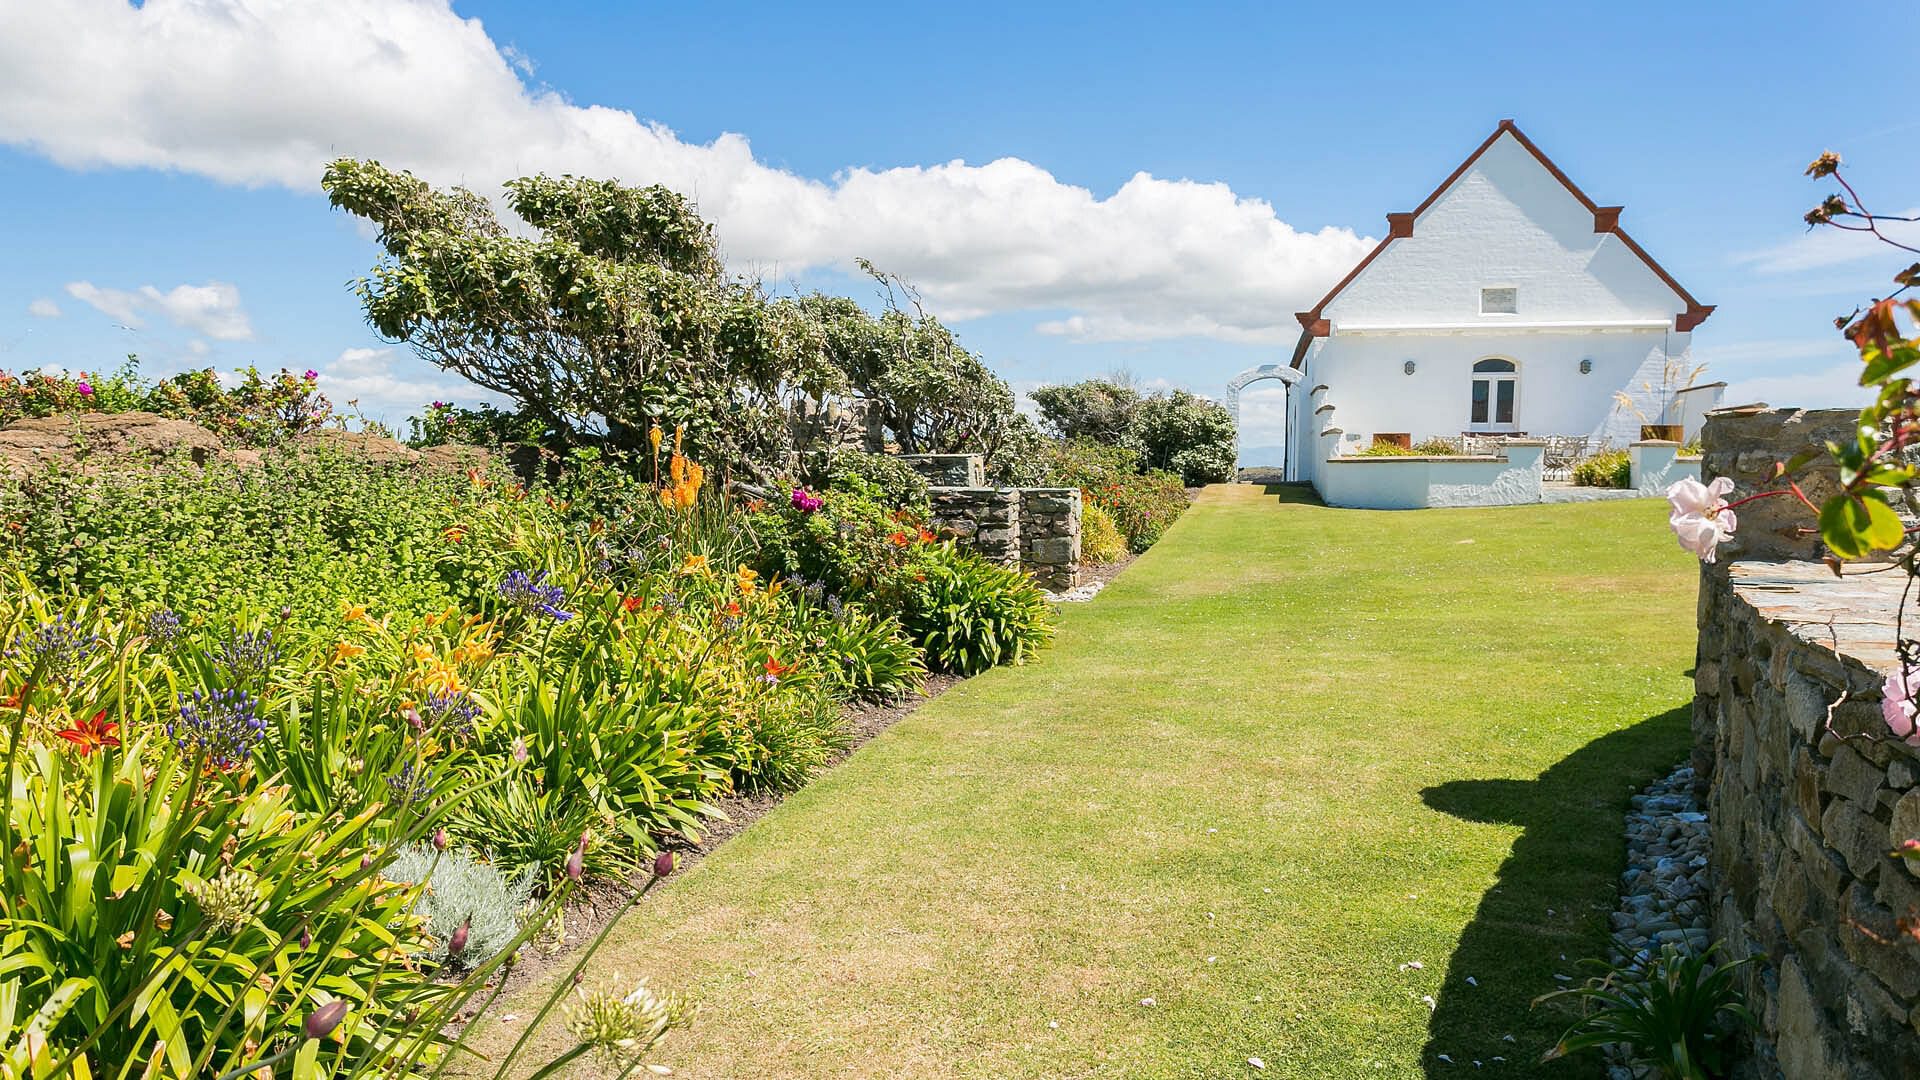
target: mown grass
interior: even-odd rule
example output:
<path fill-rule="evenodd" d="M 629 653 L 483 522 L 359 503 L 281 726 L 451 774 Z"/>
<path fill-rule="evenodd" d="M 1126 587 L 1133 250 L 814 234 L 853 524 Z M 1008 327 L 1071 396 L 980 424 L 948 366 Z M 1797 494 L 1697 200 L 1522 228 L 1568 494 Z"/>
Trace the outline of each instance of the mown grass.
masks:
<path fill-rule="evenodd" d="M 695 994 L 703 1016 L 656 1055 L 682 1077 L 1349 1077 L 1598 1075 L 1592 1064 L 1538 1065 L 1567 1018 L 1527 1008 L 1582 956 L 1601 953 L 1622 855 L 1621 816 L 1628 795 L 1685 756 L 1694 570 L 1667 536 L 1659 503 L 1639 501 L 1462 511 L 1354 512 L 1303 504 L 1285 488 L 1216 487 L 1096 602 L 1066 611 L 1058 644 L 1034 667 L 996 670 L 947 693 L 796 795 L 630 916 L 596 966 Z M 528 995 L 501 1011 L 531 1012 Z"/>

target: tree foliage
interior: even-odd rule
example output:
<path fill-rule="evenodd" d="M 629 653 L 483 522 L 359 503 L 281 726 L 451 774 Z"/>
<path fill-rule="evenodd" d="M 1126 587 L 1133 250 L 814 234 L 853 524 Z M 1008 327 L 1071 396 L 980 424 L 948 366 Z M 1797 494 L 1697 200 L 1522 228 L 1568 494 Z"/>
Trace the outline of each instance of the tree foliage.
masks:
<path fill-rule="evenodd" d="M 368 161 L 341 159 L 330 164 L 322 181 L 333 205 L 374 223 L 386 255 L 356 286 L 371 325 L 385 337 L 408 344 L 426 360 L 518 401 L 527 415 L 567 442 L 639 447 L 650 424 L 684 425 L 691 448 L 718 460 L 743 463 L 768 460 L 784 440 L 783 399 L 791 393 L 829 391 L 836 372 L 822 365 L 818 329 L 792 301 L 772 299 L 754 282 L 725 274 L 711 228 L 684 197 L 661 186 L 634 188 L 606 180 L 538 175 L 506 183 L 506 204 L 534 235 L 506 229 L 485 199 L 464 188 L 437 190 L 418 178 Z"/>
<path fill-rule="evenodd" d="M 1141 469 L 1164 469 L 1179 474 L 1188 486 L 1225 481 L 1232 476 L 1235 462 L 1235 425 L 1231 412 L 1221 404 L 1183 390 L 1147 395 L 1120 380 L 1094 379 L 1078 383 L 1040 388 L 1030 395 L 1039 407 L 1043 424 L 1053 434 L 1066 441 L 1084 441 L 1132 450 L 1138 455 Z"/>

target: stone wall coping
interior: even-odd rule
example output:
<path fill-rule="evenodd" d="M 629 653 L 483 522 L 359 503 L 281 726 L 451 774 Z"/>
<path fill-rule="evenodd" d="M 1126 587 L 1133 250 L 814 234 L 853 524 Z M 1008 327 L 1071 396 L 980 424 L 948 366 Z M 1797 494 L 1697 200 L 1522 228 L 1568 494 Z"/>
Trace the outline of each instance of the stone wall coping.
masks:
<path fill-rule="evenodd" d="M 1899 661 L 1894 646 L 1896 619 L 1906 575 L 1897 573 L 1850 574 L 1837 578 L 1824 563 L 1800 561 L 1738 561 L 1726 568 L 1735 594 L 1766 620 L 1779 623 L 1798 639 L 1851 658 L 1882 676 L 1894 670 Z"/>
<path fill-rule="evenodd" d="M 1678 447 L 1684 444 L 1678 441 L 1674 440 L 1643 439 L 1630 443 L 1629 446 L 1634 448 L 1647 447 Z"/>
<path fill-rule="evenodd" d="M 1511 446 L 1536 447 L 1543 447 L 1547 445 L 1546 439 L 1524 438 L 1509 438 L 1504 440 L 1504 445 Z"/>

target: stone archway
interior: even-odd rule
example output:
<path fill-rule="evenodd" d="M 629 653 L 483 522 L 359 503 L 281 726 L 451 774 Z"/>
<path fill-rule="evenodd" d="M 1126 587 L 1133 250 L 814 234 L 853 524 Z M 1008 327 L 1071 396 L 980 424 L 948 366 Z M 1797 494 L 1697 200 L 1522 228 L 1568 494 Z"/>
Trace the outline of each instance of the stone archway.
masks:
<path fill-rule="evenodd" d="M 1294 439 L 1291 395 L 1293 387 L 1304 376 L 1301 371 L 1290 366 L 1276 363 L 1262 365 L 1243 371 L 1228 383 L 1226 403 L 1235 420 L 1235 470 L 1238 475 L 1241 422 L 1240 397 L 1242 390 L 1254 383 L 1271 380 L 1281 382 L 1285 389 L 1287 402 L 1285 410 L 1287 429 L 1283 447 L 1282 472 L 1291 480 L 1291 449 Z"/>

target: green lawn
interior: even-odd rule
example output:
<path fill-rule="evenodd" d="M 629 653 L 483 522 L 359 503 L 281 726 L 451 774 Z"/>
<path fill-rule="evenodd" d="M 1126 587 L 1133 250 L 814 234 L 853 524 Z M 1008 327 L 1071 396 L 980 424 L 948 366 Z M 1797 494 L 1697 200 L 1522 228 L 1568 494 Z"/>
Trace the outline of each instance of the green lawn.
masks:
<path fill-rule="evenodd" d="M 1095 602 L 1066 610 L 1058 642 L 1035 666 L 997 670 L 963 685 L 893 728 L 662 890 L 623 924 L 596 965 L 695 995 L 703 1015 L 655 1056 L 682 1077 L 1359 1077 L 1597 1075 L 1591 1065 L 1554 1069 L 1536 1064 L 1563 1021 L 1527 1010 L 1579 957 L 1601 953 L 1624 848 L 1619 833 L 1627 795 L 1685 757 L 1695 570 L 1664 529 L 1664 504 L 1643 501 L 1463 511 L 1365 512 L 1326 509 L 1252 487 L 1217 487 Z"/>

